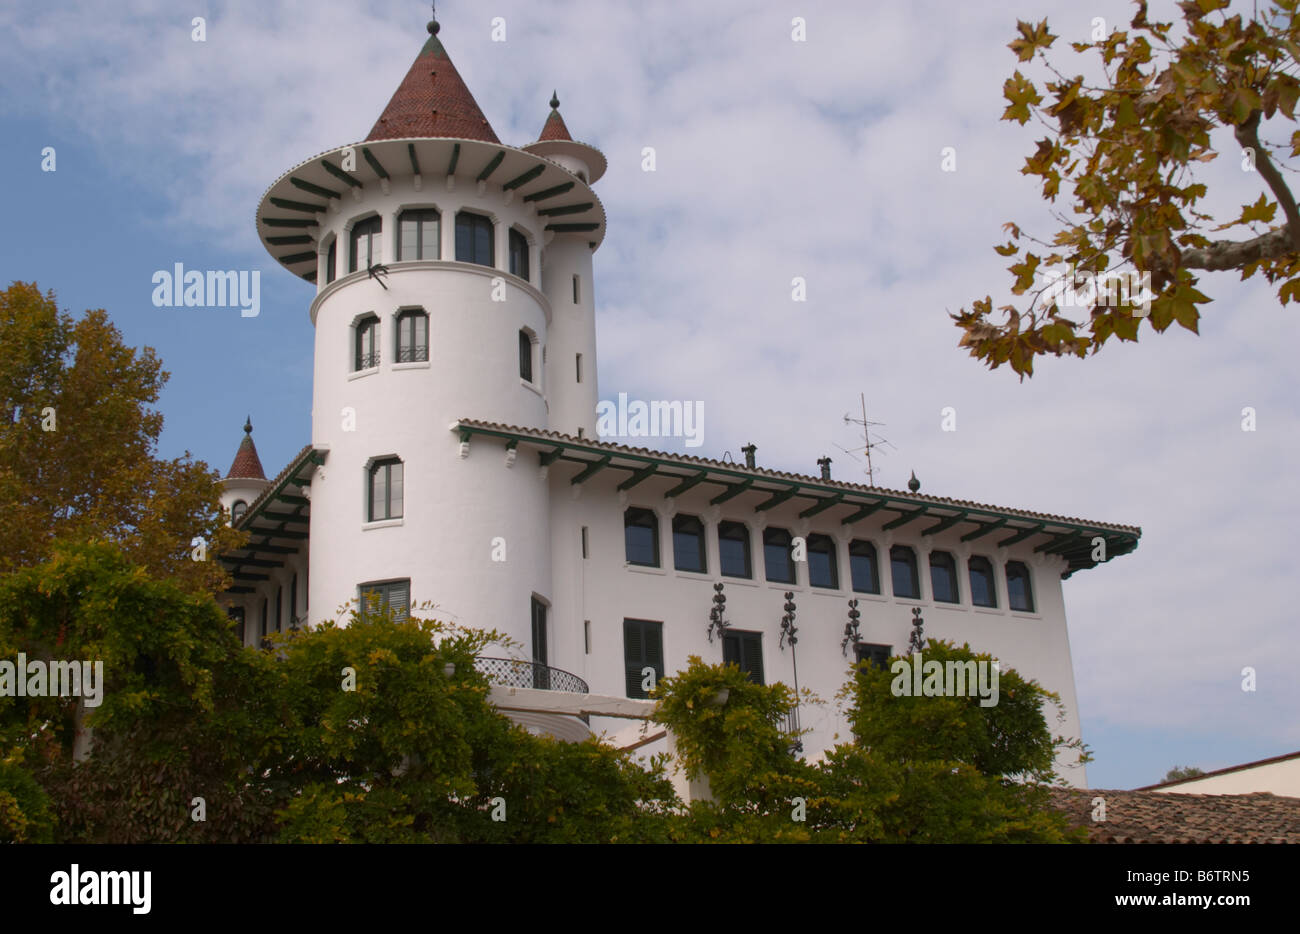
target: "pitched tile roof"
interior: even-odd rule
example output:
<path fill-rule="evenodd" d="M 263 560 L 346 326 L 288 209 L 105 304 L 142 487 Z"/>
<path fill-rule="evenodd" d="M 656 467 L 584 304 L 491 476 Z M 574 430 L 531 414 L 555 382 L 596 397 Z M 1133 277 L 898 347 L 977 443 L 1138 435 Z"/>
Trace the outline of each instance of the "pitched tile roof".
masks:
<path fill-rule="evenodd" d="M 1086 827 L 1092 843 L 1300 843 L 1300 799 L 1263 793 L 1239 795 L 1198 795 L 1140 791 L 1064 789 L 1054 788 L 1050 791 L 1052 806 L 1066 815 L 1072 826 Z M 1094 798 L 1103 798 L 1105 803 L 1105 821 L 1092 821 Z"/>
<path fill-rule="evenodd" d="M 234 459 L 225 479 L 251 479 L 266 480 L 265 474 L 251 436 L 251 420 L 247 420 L 244 427 L 245 435 L 241 441 Z"/>
<path fill-rule="evenodd" d="M 430 36 L 365 141 L 410 138 L 449 138 L 481 140 L 496 143 L 500 141 L 462 79 L 437 36 L 438 24 L 432 21 L 429 25 Z"/>
<path fill-rule="evenodd" d="M 1208 772 L 1204 772 L 1187 778 L 1161 782 L 1135 789 L 1143 791 L 1168 788 L 1209 778 L 1237 772 L 1300 758 L 1300 751 L 1240 764 Z"/>

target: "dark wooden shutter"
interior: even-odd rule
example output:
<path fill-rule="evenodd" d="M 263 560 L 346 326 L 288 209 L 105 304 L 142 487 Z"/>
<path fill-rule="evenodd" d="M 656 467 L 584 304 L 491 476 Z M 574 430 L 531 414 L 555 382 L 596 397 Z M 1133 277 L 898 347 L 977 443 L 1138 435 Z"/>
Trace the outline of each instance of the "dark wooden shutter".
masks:
<path fill-rule="evenodd" d="M 664 675 L 662 623 L 655 621 L 624 619 L 625 687 L 627 697 L 644 698 L 649 695 L 642 689 L 643 669 L 649 667 L 655 672 L 656 683 Z"/>

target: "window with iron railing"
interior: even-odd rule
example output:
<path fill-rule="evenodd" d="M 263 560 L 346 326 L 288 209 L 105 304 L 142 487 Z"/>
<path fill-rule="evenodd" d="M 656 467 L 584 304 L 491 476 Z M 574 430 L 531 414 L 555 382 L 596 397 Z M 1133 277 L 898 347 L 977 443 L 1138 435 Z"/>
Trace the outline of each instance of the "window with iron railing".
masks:
<path fill-rule="evenodd" d="M 401 313 L 397 320 L 397 363 L 415 362 L 427 362 L 429 358 L 429 316 L 421 310 L 408 310 Z"/>

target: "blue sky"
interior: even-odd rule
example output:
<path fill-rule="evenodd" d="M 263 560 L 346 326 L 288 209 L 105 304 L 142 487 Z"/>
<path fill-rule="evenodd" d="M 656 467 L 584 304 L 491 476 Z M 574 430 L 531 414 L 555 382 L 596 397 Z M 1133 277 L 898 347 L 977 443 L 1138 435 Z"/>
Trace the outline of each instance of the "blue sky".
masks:
<path fill-rule="evenodd" d="M 760 464 L 809 473 L 830 453 L 837 477 L 857 479 L 861 468 L 837 448 L 854 443 L 842 415 L 856 411 L 860 391 L 894 447 L 879 461 L 878 483 L 900 489 L 914 468 L 927 493 L 1143 526 L 1139 551 L 1066 581 L 1066 605 L 1093 787 L 1130 787 L 1156 781 L 1175 763 L 1210 769 L 1300 749 L 1300 650 L 1295 634 L 1297 374 L 1292 361 L 1300 324 L 1261 284 L 1224 273 L 1202 279 L 1211 304 L 1198 337 L 1172 330 L 1084 361 L 1043 361 L 1031 382 L 986 370 L 960 350 L 948 313 L 990 293 L 997 305 L 1009 299 L 1005 261 L 991 251 L 1008 219 L 1042 235 L 1056 229 L 1020 165 L 1042 130 L 999 122 L 1016 16 L 1050 20 L 1066 70 L 1083 70 L 1066 41 L 1087 39 L 1096 15 L 1117 26 L 1132 16 L 1129 4 L 1026 1 L 1014 15 L 982 4 L 923 2 L 881 10 L 826 3 L 720 2 L 687 11 L 679 4 L 502 0 L 490 7 L 448 0 L 439 12 L 445 46 L 501 139 L 519 146 L 537 137 L 554 87 L 572 134 L 603 149 L 611 168 L 597 186 L 610 221 L 595 263 L 601 396 L 704 400 L 706 457 L 756 442 Z M 364 137 L 425 40 L 426 4 L 403 2 L 166 3 L 143 0 L 104 5 L 20 0 L 0 10 L 0 162 L 10 222 L 0 226 L 0 283 L 35 280 L 71 312 L 103 306 L 131 344 L 155 347 L 172 376 L 162 398 L 164 456 L 188 451 L 225 472 L 250 413 L 265 469 L 274 474 L 310 437 L 312 287 L 282 270 L 261 250 L 253 220 L 260 195 L 281 173 L 311 155 Z M 151 275 L 180 261 L 188 268 L 261 270 L 261 315 L 242 319 L 237 309 L 153 308 Z M 1237 171 L 1235 143 L 1222 136 L 1227 157 L 1203 169 L 1225 217 L 1259 195 L 1259 179 Z M 806 277 L 808 302 L 790 303 L 791 277 Z M 1258 431 L 1240 431 L 1241 407 L 1257 408 Z M 957 172 L 940 172 L 942 147 L 957 148 Z M 207 42 L 191 42 L 192 16 L 207 18 Z M 1242 693 L 1240 670 L 1256 667 L 1259 690 Z M 957 408 L 958 431 L 940 431 L 942 408 Z M 641 172 L 642 147 L 655 147 L 658 171 Z M 790 41 L 792 17 L 806 19 L 807 42 Z M 56 147 L 57 172 L 39 171 L 45 146 Z M 494 16 L 505 18 L 506 42 L 490 41 Z M 1153 3 L 1153 17 L 1171 18 L 1174 4 Z"/>

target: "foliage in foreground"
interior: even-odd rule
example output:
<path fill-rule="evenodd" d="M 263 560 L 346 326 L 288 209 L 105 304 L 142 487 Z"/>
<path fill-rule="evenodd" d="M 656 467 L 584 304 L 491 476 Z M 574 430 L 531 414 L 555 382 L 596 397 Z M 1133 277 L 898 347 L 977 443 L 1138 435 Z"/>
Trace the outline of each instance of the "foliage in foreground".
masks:
<path fill-rule="evenodd" d="M 474 659 L 500 634 L 354 611 L 347 623 L 275 636 L 271 650 L 245 648 L 215 601 L 149 577 L 112 545 L 58 545 L 51 561 L 0 578 L 0 658 L 103 659 L 103 701 L 89 709 L 75 697 L 0 697 L 0 841 L 127 842 L 1045 842 L 1069 839 L 1062 817 L 1044 806 L 1041 782 L 1050 779 L 1054 744 L 1039 708 L 1050 695 L 1011 671 L 1001 673 L 1001 703 L 985 710 L 975 698 L 899 698 L 891 695 L 889 674 L 862 666 L 847 690 L 856 742 L 838 745 L 815 765 L 796 757 L 783 727 L 794 698 L 785 685 L 754 685 L 736 666 L 706 665 L 699 659 L 658 685 L 658 721 L 673 730 L 683 769 L 710 787 L 713 800 L 686 805 L 677 798 L 662 758 L 645 767 L 628 754 L 594 740 L 573 744 L 530 734 L 496 711 Z M 932 643 L 930 657 L 975 660 L 970 648 Z"/>

